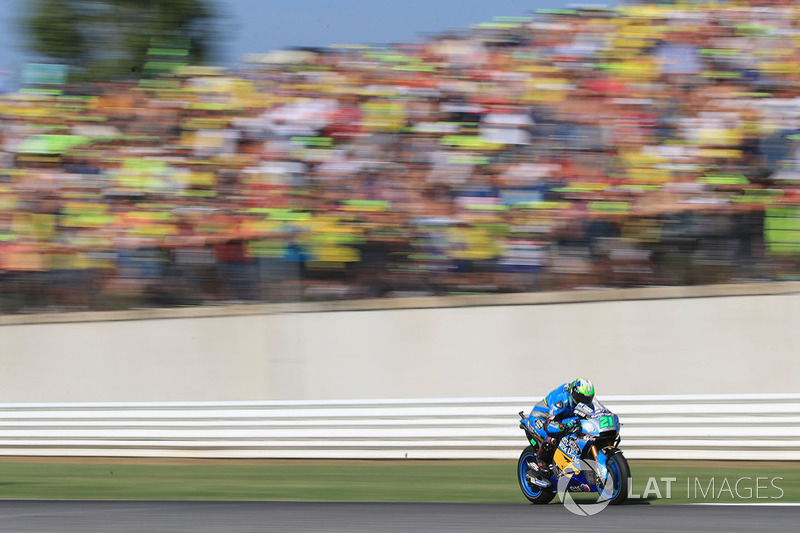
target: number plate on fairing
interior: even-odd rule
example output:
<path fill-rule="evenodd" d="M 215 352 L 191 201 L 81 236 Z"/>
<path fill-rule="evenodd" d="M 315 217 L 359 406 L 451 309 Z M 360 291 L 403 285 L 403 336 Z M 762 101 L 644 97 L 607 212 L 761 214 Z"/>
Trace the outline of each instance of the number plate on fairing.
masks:
<path fill-rule="evenodd" d="M 599 427 L 601 431 L 612 430 L 616 429 L 618 424 L 618 418 L 614 415 L 605 415 L 598 418 Z"/>

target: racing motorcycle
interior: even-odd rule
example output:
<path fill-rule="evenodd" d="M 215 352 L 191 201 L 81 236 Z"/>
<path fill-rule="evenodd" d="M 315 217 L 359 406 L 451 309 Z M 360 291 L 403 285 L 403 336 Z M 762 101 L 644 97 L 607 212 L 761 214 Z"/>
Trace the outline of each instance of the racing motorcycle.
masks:
<path fill-rule="evenodd" d="M 627 499 L 630 476 L 629 466 L 618 446 L 621 439 L 619 433 L 620 425 L 619 418 L 595 399 L 593 409 L 583 404 L 578 404 L 574 411 L 580 422 L 571 433 L 563 437 L 554 453 L 550 473 L 538 474 L 535 466 L 539 444 L 528 424 L 524 412 L 518 413 L 521 419 L 520 427 L 525 431 L 529 444 L 520 455 L 517 467 L 518 482 L 525 497 L 531 502 L 537 504 L 548 504 L 561 489 L 571 492 L 599 493 L 598 501 L 608 500 L 609 505 L 622 504 Z"/>

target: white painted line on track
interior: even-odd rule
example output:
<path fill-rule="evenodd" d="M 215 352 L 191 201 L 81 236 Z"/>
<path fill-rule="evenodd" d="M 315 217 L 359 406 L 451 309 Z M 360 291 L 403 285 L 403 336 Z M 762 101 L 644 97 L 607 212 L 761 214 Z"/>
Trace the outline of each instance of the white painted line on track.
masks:
<path fill-rule="evenodd" d="M 800 502 L 774 502 L 734 503 L 692 503 L 688 505 L 705 506 L 758 506 L 767 507 L 776 506 L 795 507 L 800 506 Z"/>

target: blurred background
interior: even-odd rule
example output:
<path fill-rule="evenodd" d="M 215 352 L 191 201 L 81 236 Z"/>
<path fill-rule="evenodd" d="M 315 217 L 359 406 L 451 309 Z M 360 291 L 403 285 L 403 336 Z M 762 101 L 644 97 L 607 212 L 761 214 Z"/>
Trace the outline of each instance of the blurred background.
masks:
<path fill-rule="evenodd" d="M 800 250 L 800 8 L 792 1 L 621 2 L 605 7 L 569 7 L 566 2 L 527 2 L 410 3 L 402 12 L 373 2 L 351 2 L 341 9 L 309 0 L 289 9 L 274 2 L 193 0 L 3 0 L 0 100 L 0 313 L 23 313 L 456 294 L 473 294 L 797 280 Z"/>

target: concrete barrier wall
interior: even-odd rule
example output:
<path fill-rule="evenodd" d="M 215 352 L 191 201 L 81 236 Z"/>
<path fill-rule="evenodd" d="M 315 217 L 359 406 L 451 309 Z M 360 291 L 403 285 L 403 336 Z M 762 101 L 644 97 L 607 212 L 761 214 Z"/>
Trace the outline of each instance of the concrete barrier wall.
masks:
<path fill-rule="evenodd" d="M 649 394 L 798 392 L 800 329 L 800 284 L 793 283 L 688 288 L 662 288 L 478 297 L 434 298 L 200 309 L 0 317 L 0 402 L 194 401 L 489 397 L 528 396 L 580 375 L 593 378 L 600 394 Z"/>

